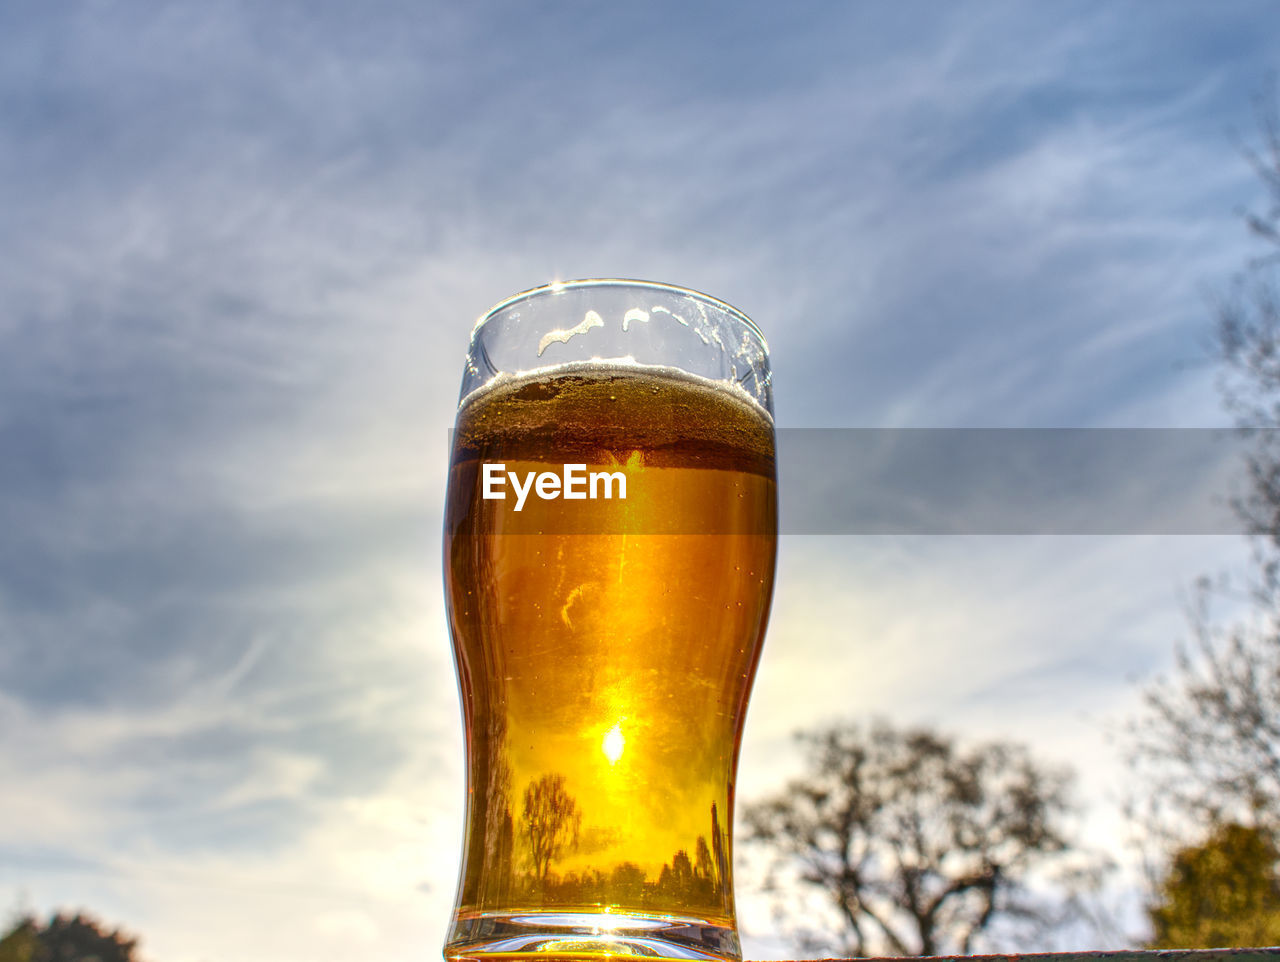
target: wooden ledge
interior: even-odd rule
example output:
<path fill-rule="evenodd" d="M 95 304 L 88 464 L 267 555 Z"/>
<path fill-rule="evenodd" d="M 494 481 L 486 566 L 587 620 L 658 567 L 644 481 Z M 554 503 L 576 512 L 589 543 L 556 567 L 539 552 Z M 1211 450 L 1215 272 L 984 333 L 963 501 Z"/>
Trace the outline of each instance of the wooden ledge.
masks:
<path fill-rule="evenodd" d="M 920 960 L 932 959 L 949 962 L 1280 962 L 1280 947 L 1264 947 L 1262 948 L 1174 950 L 1126 950 L 1062 953 L 1015 954 L 919 957 Z M 867 959 L 856 962 L 904 962 L 904 959 Z M 855 962 L 847 959 L 824 959 L 817 962 Z"/>

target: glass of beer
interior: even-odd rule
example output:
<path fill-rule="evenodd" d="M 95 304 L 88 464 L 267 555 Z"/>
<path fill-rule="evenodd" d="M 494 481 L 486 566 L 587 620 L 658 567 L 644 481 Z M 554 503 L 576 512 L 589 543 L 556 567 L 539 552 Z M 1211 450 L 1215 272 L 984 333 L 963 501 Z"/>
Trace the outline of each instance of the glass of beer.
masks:
<path fill-rule="evenodd" d="M 592 280 L 558 283 L 516 295 L 493 308 L 472 331 L 453 440 L 444 535 L 446 597 L 466 731 L 467 807 L 462 869 L 446 959 L 567 958 L 636 955 L 662 958 L 739 960 L 731 871 L 734 784 L 745 711 L 771 602 L 777 538 L 776 476 L 770 371 L 766 342 L 750 318 L 721 301 L 693 291 L 650 282 Z"/>

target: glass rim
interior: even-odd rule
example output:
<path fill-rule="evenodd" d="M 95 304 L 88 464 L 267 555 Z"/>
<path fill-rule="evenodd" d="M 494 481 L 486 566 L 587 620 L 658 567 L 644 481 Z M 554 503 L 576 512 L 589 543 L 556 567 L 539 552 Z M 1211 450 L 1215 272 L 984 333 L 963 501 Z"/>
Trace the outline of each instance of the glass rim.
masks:
<path fill-rule="evenodd" d="M 596 288 L 626 288 L 655 291 L 684 296 L 704 303 L 721 311 L 741 322 L 758 338 L 765 353 L 769 354 L 769 347 L 764 334 L 752 319 L 744 312 L 723 300 L 694 289 L 662 282 L 637 279 L 607 277 L 603 278 L 586 278 L 563 281 L 553 281 L 512 295 L 494 305 L 478 319 L 472 330 L 472 338 L 489 321 L 502 312 L 519 303 L 544 295 L 561 293 L 572 290 Z"/>

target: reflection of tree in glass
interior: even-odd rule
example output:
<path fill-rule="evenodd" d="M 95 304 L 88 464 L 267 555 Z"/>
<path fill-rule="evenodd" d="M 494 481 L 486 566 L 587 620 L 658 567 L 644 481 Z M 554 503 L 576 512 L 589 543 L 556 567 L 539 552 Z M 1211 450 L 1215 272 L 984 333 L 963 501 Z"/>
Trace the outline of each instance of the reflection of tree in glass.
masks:
<path fill-rule="evenodd" d="M 690 913 L 702 918 L 724 919 L 730 914 L 732 896 L 727 887 L 729 846 L 715 803 L 710 806 L 710 831 L 693 839 L 695 844 L 676 850 L 654 878 L 642 864 L 630 860 L 614 861 L 608 858 L 562 875 L 554 869 L 570 847 L 580 860 L 590 858 L 619 837 L 616 831 L 595 826 L 581 827 L 582 812 L 574 797 L 566 791 L 564 775 L 549 774 L 528 783 L 515 846 L 520 850 L 524 864 L 520 875 L 510 883 L 526 897 L 536 898 L 539 904 L 567 907 L 610 906 L 677 915 Z M 501 840 L 491 850 L 505 852 L 510 836 L 501 836 Z"/>
<path fill-rule="evenodd" d="M 533 879 L 540 884 L 545 882 L 552 863 L 562 855 L 566 847 L 577 847 L 582 816 L 575 799 L 565 789 L 565 777 L 560 774 L 549 774 L 529 783 L 524 792 L 521 838 L 527 846 Z"/>
<path fill-rule="evenodd" d="M 711 806 L 712 838 L 712 852 L 716 869 L 716 885 L 723 885 L 730 876 L 730 856 L 725 844 L 725 838 L 718 817 L 717 808 L 714 802 Z"/>
<path fill-rule="evenodd" d="M 630 901 L 640 901 L 645 894 L 646 880 L 645 872 L 636 864 L 629 862 L 622 862 L 615 867 L 610 878 L 610 882 L 615 898 Z"/>
<path fill-rule="evenodd" d="M 711 855 L 705 837 L 699 836 L 696 842 L 696 861 L 694 871 L 696 877 L 709 880 L 713 883 L 717 881 Z"/>
<path fill-rule="evenodd" d="M 692 887 L 694 876 L 693 867 L 688 855 L 684 850 L 678 850 L 675 854 L 671 863 L 664 865 L 659 876 L 658 885 L 660 892 L 675 894 L 688 892 Z"/>
<path fill-rule="evenodd" d="M 655 895 L 667 905 L 676 905 L 710 914 L 718 914 L 727 912 L 726 900 L 730 897 L 724 885 L 727 874 L 728 855 L 716 805 L 711 805 L 711 844 L 704 835 L 696 838 L 693 859 L 685 849 L 678 850 L 669 862 L 663 866 L 656 882 L 650 885 Z"/>
<path fill-rule="evenodd" d="M 485 787 L 474 796 L 469 817 L 483 826 L 482 831 L 468 830 L 460 901 L 470 907 L 501 903 L 510 898 L 516 888 L 513 866 L 515 855 L 514 826 L 514 800 L 511 787 L 512 775 L 506 747 L 507 727 L 505 718 L 499 715 L 490 715 L 487 737 L 474 739 L 473 744 L 478 747 L 471 757 L 471 782 Z"/>
<path fill-rule="evenodd" d="M 504 752 L 500 752 L 489 768 L 487 793 L 488 805 L 485 815 L 485 863 L 487 869 L 484 875 L 489 889 L 485 896 L 503 902 L 510 897 L 513 890 L 514 827 L 511 806 L 511 769 Z M 498 714 L 491 722 L 490 745 L 506 745 L 506 720 Z"/>

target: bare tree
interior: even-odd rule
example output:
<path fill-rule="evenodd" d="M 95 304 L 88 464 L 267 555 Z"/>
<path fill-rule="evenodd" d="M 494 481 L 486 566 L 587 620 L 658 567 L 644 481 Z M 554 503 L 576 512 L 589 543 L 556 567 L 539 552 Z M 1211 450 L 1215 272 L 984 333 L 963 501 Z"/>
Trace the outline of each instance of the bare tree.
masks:
<path fill-rule="evenodd" d="M 1265 205 L 1244 215 L 1250 231 L 1264 243 L 1264 253 L 1250 263 L 1218 310 L 1214 348 L 1221 365 L 1220 390 L 1241 434 L 1249 440 L 1246 489 L 1232 500 L 1235 510 L 1254 540 L 1256 568 L 1237 595 L 1205 578 L 1196 585 L 1190 610 L 1191 642 L 1178 647 L 1175 670 L 1146 687 L 1144 709 L 1131 724 L 1131 758 L 1147 787 L 1139 804 L 1147 830 L 1186 842 L 1186 825 L 1202 832 L 1206 823 L 1237 822 L 1280 830 L 1280 295 L 1276 292 L 1280 259 L 1280 118 L 1274 88 L 1257 106 L 1263 145 L 1244 150 L 1267 194 Z M 1214 603 L 1227 603 L 1237 614 L 1223 621 L 1211 608 Z"/>
<path fill-rule="evenodd" d="M 1280 829 L 1280 607 L 1260 606 L 1236 623 L 1219 624 L 1210 608 L 1219 591 L 1204 578 L 1197 584 L 1190 614 L 1192 642 L 1178 647 L 1174 673 L 1154 680 L 1144 692 L 1144 708 L 1131 725 L 1130 760 L 1143 796 L 1136 801 L 1134 813 L 1157 846 L 1165 850 L 1208 826 L 1231 822 Z"/>
<path fill-rule="evenodd" d="M 1266 554 L 1262 570 L 1264 587 L 1272 593 L 1264 600 L 1274 602 L 1280 554 L 1280 430 L 1280 351 L 1280 293 L 1277 288 L 1280 259 L 1280 108 L 1274 85 L 1256 107 L 1262 141 L 1260 148 L 1244 147 L 1244 152 L 1267 196 L 1262 207 L 1243 214 L 1250 233 L 1264 244 L 1263 253 L 1249 263 L 1219 308 L 1213 345 L 1222 366 L 1219 384 L 1227 410 L 1235 416 L 1239 430 L 1255 443 L 1248 458 L 1249 490 L 1234 501 L 1235 509 Z"/>
<path fill-rule="evenodd" d="M 1252 260 L 1218 310 L 1214 341 L 1225 404 L 1249 444 L 1246 487 L 1232 502 L 1253 540 L 1256 564 L 1240 591 L 1204 578 L 1196 585 L 1189 614 L 1191 641 L 1178 647 L 1173 671 L 1146 686 L 1143 707 L 1129 727 L 1130 758 L 1139 792 L 1132 807 L 1143 836 L 1151 894 L 1149 911 L 1158 944 L 1192 947 L 1223 944 L 1223 918 L 1230 918 L 1232 933 L 1280 931 L 1276 911 L 1280 880 L 1274 855 L 1280 836 L 1280 294 L 1280 119 L 1274 88 L 1257 104 L 1262 146 L 1244 150 L 1267 195 L 1263 206 L 1244 215 L 1250 232 L 1263 243 L 1263 254 Z M 1252 884 L 1273 899 L 1242 897 Z M 1225 603 L 1232 609 L 1225 617 L 1212 606 Z"/>
<path fill-rule="evenodd" d="M 559 858 L 567 847 L 577 847 L 582 816 L 575 799 L 565 790 L 565 777 L 560 774 L 552 773 L 530 782 L 524 791 L 521 835 L 527 846 L 534 880 L 540 884 L 545 882 L 552 863 Z"/>
<path fill-rule="evenodd" d="M 1011 919 L 1048 924 L 1050 912 L 1030 896 L 1025 884 L 1029 874 L 1063 859 L 1072 849 L 1062 823 L 1070 810 L 1065 795 L 1070 776 L 1035 765 L 1022 747 L 996 742 L 961 751 L 950 739 L 925 729 L 898 731 L 881 722 L 865 727 L 850 723 L 796 736 L 808 751 L 808 771 L 778 796 L 746 807 L 747 841 L 768 845 L 777 855 L 770 874 L 771 886 L 789 869 L 798 870 L 800 880 L 823 894 L 839 918 L 839 932 L 799 932 L 806 947 L 848 954 L 928 955 L 972 952 L 996 921 Z"/>

